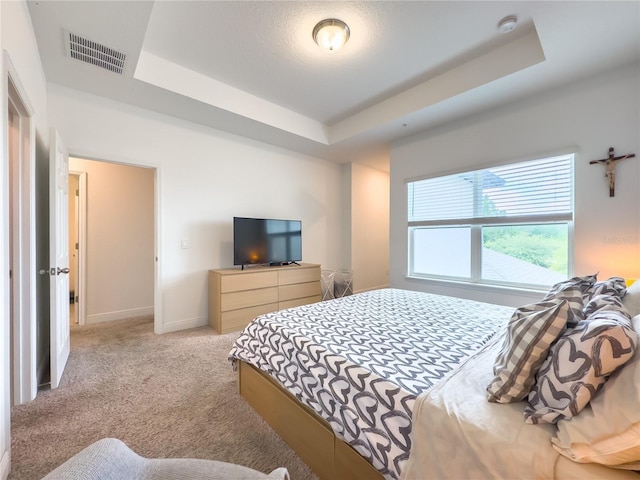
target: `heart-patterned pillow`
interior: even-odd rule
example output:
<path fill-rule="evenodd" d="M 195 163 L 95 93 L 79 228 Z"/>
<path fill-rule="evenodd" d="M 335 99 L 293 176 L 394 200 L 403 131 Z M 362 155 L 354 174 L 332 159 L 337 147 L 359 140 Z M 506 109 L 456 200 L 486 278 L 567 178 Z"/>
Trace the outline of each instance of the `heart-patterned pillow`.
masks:
<path fill-rule="evenodd" d="M 587 318 L 597 311 L 606 310 L 620 311 L 624 314 L 629 314 L 623 304 L 623 301 L 617 296 L 602 294 L 604 295 L 594 295 L 585 305 L 583 311 L 583 318 Z M 629 319 L 632 316 L 628 315 Z"/>
<path fill-rule="evenodd" d="M 588 294 L 590 299 L 598 295 L 609 295 L 623 298 L 626 292 L 626 283 L 624 279 L 620 277 L 612 277 L 607 280 L 596 282 L 589 288 Z"/>
<path fill-rule="evenodd" d="M 577 326 L 565 332 L 551 348 L 549 354 L 537 374 L 536 384 L 530 393 L 524 415 L 526 423 L 556 423 L 560 418 L 569 419 L 578 414 L 590 401 L 613 372 L 633 357 L 638 340 L 638 336 L 632 328 L 626 312 L 621 312 L 604 309 L 594 313 L 586 319 L 579 322 Z"/>
<path fill-rule="evenodd" d="M 577 349 L 576 344 L 567 337 L 561 337 L 558 341 L 557 345 L 554 351 L 555 355 L 549 357 L 553 374 L 558 380 L 562 384 L 579 380 L 584 377 L 592 366 L 593 363 L 588 353 Z"/>

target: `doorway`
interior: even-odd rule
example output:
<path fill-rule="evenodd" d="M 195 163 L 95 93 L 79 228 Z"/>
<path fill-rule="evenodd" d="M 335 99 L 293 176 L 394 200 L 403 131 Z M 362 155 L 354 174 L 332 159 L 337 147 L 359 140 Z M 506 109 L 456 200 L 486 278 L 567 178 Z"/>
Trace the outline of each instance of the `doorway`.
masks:
<path fill-rule="evenodd" d="M 69 293 L 70 313 L 69 317 L 70 325 L 74 326 L 79 324 L 77 305 L 79 300 L 78 281 L 78 268 L 79 260 L 78 256 L 79 246 L 79 230 L 78 223 L 79 217 L 78 213 L 79 209 L 79 175 L 70 172 L 68 177 L 69 197 L 68 213 L 69 223 L 69 233 L 68 237 L 69 241 Z"/>
<path fill-rule="evenodd" d="M 70 270 L 69 277 L 69 292 L 70 314 L 69 318 L 71 326 L 81 326 L 85 324 L 85 299 L 86 285 L 85 281 L 86 249 L 87 195 L 87 172 L 69 170 L 69 245 L 70 259 L 69 266 Z"/>
<path fill-rule="evenodd" d="M 69 176 L 70 297 L 70 312 L 77 312 L 77 323 L 69 317 L 71 325 L 88 325 L 101 322 L 152 315 L 157 320 L 156 304 L 156 255 L 157 227 L 156 223 L 157 193 L 157 173 L 156 168 L 71 156 Z M 77 224 L 73 219 L 77 214 Z"/>

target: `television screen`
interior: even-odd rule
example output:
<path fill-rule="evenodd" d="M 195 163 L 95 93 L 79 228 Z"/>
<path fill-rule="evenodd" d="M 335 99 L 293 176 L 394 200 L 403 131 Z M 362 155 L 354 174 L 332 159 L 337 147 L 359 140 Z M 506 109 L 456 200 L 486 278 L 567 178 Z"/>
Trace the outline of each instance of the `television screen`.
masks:
<path fill-rule="evenodd" d="M 233 233 L 234 237 L 234 265 L 267 264 L 285 264 L 302 260 L 301 229 L 301 221 L 295 220 L 262 219 L 256 218 L 234 217 Z"/>

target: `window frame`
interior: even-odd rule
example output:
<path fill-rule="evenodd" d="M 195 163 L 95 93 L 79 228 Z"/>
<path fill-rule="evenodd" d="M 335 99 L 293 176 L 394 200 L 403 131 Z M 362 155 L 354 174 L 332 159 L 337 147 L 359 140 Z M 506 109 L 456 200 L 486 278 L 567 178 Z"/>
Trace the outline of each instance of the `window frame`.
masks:
<path fill-rule="evenodd" d="M 417 280 L 442 282 L 480 286 L 544 291 L 549 285 L 489 280 L 482 279 L 482 250 L 483 246 L 482 229 L 486 226 L 564 225 L 567 227 L 567 278 L 572 278 L 573 272 L 575 198 L 575 154 L 571 153 L 543 157 L 529 161 L 542 160 L 557 157 L 570 157 L 570 177 L 571 213 L 564 213 L 464 218 L 437 220 L 409 221 L 409 185 L 416 182 L 448 176 L 465 174 L 481 170 L 486 170 L 500 166 L 514 165 L 527 162 L 526 160 L 518 161 L 471 170 L 463 170 L 430 176 L 410 179 L 405 181 L 405 202 L 407 225 L 407 265 L 406 274 L 408 279 Z M 413 238 L 415 230 L 421 227 L 470 227 L 471 246 L 470 259 L 470 278 L 453 276 L 421 273 L 414 271 L 414 259 Z"/>

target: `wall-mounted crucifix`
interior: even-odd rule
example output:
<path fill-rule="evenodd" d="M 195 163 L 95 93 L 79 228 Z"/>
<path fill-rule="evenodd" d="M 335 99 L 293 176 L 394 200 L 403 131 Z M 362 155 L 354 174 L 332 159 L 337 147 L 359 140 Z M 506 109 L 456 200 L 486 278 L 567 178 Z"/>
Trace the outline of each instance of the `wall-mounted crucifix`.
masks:
<path fill-rule="evenodd" d="M 596 164 L 598 163 L 606 165 L 606 172 L 604 176 L 608 178 L 609 188 L 609 196 L 612 197 L 615 195 L 615 172 L 616 162 L 629 158 L 635 157 L 635 154 L 631 154 L 615 157 L 614 154 L 614 149 L 612 146 L 609 150 L 609 154 L 608 158 L 597 160 L 590 161 L 590 164 Z"/>

